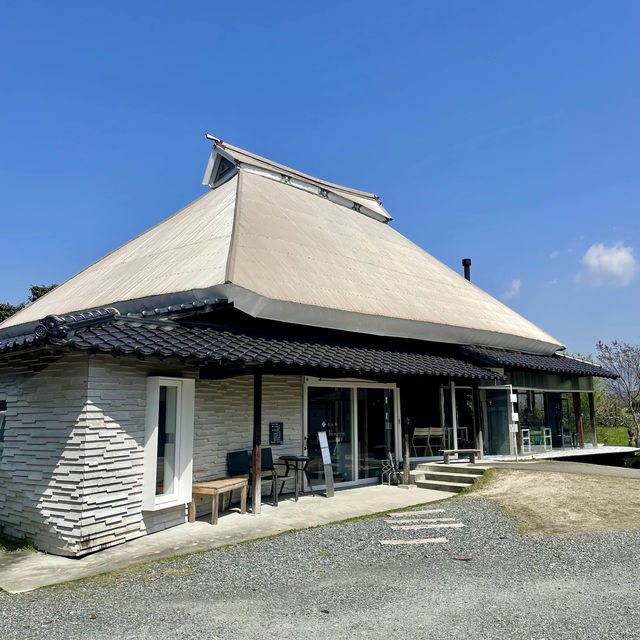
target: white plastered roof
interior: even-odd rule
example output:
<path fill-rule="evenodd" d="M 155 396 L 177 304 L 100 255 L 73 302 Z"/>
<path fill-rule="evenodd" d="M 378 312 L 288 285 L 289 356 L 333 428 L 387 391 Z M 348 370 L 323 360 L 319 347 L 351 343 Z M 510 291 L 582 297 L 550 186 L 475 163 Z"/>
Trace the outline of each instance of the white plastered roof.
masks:
<path fill-rule="evenodd" d="M 381 219 L 389 216 L 375 196 L 322 182 L 226 145 L 223 150 L 235 159 L 237 167 L 229 179 L 175 214 L 101 259 L 1 324 L 1 330 L 36 321 L 50 314 L 63 314 L 97 307 L 116 306 L 124 313 L 207 297 L 227 297 L 236 307 L 256 317 L 384 335 L 463 344 L 475 344 L 550 354 L 563 347 L 558 341 L 405 238 Z M 377 219 L 348 206 L 356 197 L 381 214 Z M 321 194 L 292 184 L 288 179 L 294 177 L 323 185 Z M 332 201 L 330 193 L 339 193 L 338 201 Z"/>

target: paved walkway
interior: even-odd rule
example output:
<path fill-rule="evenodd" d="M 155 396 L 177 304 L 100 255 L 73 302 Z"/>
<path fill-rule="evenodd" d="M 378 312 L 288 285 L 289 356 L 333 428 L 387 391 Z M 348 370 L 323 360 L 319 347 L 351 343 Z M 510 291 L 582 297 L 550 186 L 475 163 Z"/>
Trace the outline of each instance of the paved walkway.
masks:
<path fill-rule="evenodd" d="M 337 491 L 331 500 L 319 495 L 302 496 L 297 504 L 293 499 L 283 499 L 277 508 L 263 503 L 262 514 L 255 516 L 232 512 L 221 515 L 218 526 L 211 526 L 207 520 L 183 524 L 124 544 L 91 554 L 79 559 L 32 552 L 0 553 L 0 588 L 12 593 L 29 591 L 40 587 L 88 577 L 138 564 L 183 554 L 212 549 L 253 539 L 266 537 L 294 529 L 303 529 L 349 518 L 441 500 L 453 494 L 414 487 L 408 489 L 377 485 Z"/>
<path fill-rule="evenodd" d="M 534 471 L 557 472 L 580 474 L 602 475 L 616 477 L 625 478 L 640 479 L 640 469 L 592 464 L 577 462 L 549 461 L 535 462 L 489 462 L 483 459 L 482 463 L 501 469 L 503 468 Z"/>
<path fill-rule="evenodd" d="M 440 530 L 457 529 L 466 526 L 455 518 L 442 516 L 444 509 L 431 508 L 423 510 L 416 510 L 390 513 L 384 521 L 392 531 L 398 532 L 395 536 L 416 531 L 424 531 L 424 533 L 433 533 L 442 534 L 447 532 Z M 380 544 L 389 546 L 446 544 L 449 540 L 441 535 L 438 537 L 416 538 L 399 537 L 379 539 Z"/>

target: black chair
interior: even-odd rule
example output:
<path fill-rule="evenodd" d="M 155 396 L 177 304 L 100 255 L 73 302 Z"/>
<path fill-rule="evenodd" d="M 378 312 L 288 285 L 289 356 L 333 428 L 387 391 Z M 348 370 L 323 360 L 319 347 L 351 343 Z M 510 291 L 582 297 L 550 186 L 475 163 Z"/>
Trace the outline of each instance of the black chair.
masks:
<path fill-rule="evenodd" d="M 278 497 L 277 486 L 278 476 L 273 462 L 272 451 L 270 447 L 263 447 L 261 451 L 261 460 L 262 474 L 268 474 L 271 476 L 272 486 L 272 499 L 274 506 L 278 506 Z"/>
<path fill-rule="evenodd" d="M 249 481 L 248 493 L 251 495 L 253 480 L 251 458 L 250 452 L 246 450 L 227 452 L 227 464 L 228 472 L 231 477 L 246 476 Z M 274 506 L 278 506 L 277 483 L 278 476 L 273 461 L 271 447 L 262 448 L 261 461 L 262 470 L 261 477 L 264 477 L 266 473 L 271 478 L 272 484 L 271 493 Z"/>
<path fill-rule="evenodd" d="M 248 450 L 243 450 L 239 451 L 227 452 L 227 468 L 230 477 L 249 476 L 250 474 L 250 458 Z"/>
<path fill-rule="evenodd" d="M 246 450 L 227 452 L 227 469 L 230 477 L 245 477 L 249 478 L 248 489 L 249 493 L 251 489 L 251 480 L 250 459 L 249 452 Z M 229 507 L 231 504 L 233 492 L 229 492 Z"/>

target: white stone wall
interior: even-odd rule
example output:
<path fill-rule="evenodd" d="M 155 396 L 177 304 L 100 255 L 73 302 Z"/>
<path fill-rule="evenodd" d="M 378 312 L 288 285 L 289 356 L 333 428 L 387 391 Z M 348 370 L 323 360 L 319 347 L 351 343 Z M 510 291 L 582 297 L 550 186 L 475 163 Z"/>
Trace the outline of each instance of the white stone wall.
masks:
<path fill-rule="evenodd" d="M 194 438 L 194 463 L 193 472 L 195 481 L 227 477 L 226 452 L 243 449 L 251 451 L 253 440 L 253 379 L 250 375 L 224 380 L 196 380 Z M 266 447 L 271 446 L 274 463 L 281 454 L 302 454 L 302 424 L 303 384 L 301 376 L 264 376 L 262 394 L 262 445 Z M 269 445 L 268 425 L 270 421 L 283 422 L 283 444 L 278 446 Z M 211 512 L 211 500 L 204 496 L 197 496 L 197 516 Z M 263 496 L 271 492 L 271 483 L 263 480 L 262 489 Z M 240 499 L 234 491 L 233 500 Z M 284 490 L 293 485 L 289 482 Z"/>
<path fill-rule="evenodd" d="M 149 360 L 137 360 L 133 358 L 115 358 L 105 355 L 95 355 L 89 361 L 87 403 L 91 410 L 91 419 L 87 432 L 87 447 L 85 477 L 85 497 L 83 515 L 83 528 L 85 532 L 84 550 L 96 550 L 185 522 L 186 507 L 178 507 L 155 512 L 142 512 L 143 455 L 144 451 L 147 376 L 162 375 L 180 377 L 196 377 L 197 368 Z"/>
<path fill-rule="evenodd" d="M 214 381 L 196 380 L 194 439 L 194 479 L 198 481 L 227 476 L 226 452 L 252 448 L 253 436 L 253 379 L 250 375 L 236 378 Z M 262 445 L 269 447 L 268 423 L 272 421 L 284 422 L 284 440 L 281 446 L 272 446 L 274 461 L 282 454 L 302 454 L 302 378 L 298 376 L 263 376 L 262 430 L 263 434 Z"/>
<path fill-rule="evenodd" d="M 36 360 L 25 354 L 19 358 L 13 357 L 0 366 L 0 396 L 7 401 L 4 450 L 0 462 L 0 524 L 7 535 L 33 540 L 37 546 L 51 552 L 67 555 L 75 555 L 81 547 L 85 433 L 87 416 L 86 409 L 86 397 L 88 362 L 87 354 L 72 354 Z"/>
<path fill-rule="evenodd" d="M 7 534 L 32 539 L 40 549 L 65 555 L 82 555 L 187 521 L 185 506 L 150 513 L 142 511 L 143 454 L 146 404 L 146 378 L 151 375 L 197 377 L 196 367 L 104 355 L 66 354 L 44 367 L 21 358 L 18 365 L 0 367 L 0 396 L 7 399 L 7 419 L 4 454 L 0 463 L 0 522 Z M 253 378 L 243 377 L 219 381 L 196 380 L 194 439 L 194 480 L 226 476 L 226 451 L 252 447 Z M 263 383 L 263 445 L 268 446 L 268 421 L 283 421 L 285 444 L 273 448 L 275 456 L 302 451 L 302 378 L 295 376 L 265 376 Z"/>

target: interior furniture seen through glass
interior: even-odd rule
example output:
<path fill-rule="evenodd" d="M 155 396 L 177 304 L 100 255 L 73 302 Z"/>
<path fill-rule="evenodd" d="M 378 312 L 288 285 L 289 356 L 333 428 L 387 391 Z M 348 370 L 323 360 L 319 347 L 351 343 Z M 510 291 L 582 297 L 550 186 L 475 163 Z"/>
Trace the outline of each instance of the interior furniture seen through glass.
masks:
<path fill-rule="evenodd" d="M 352 422 L 352 398 L 353 392 L 352 388 L 336 387 L 308 387 L 308 427 L 307 442 L 308 454 L 311 458 L 308 469 L 309 477 L 315 480 L 324 480 L 324 475 L 318 433 L 326 430 L 333 470 L 334 483 L 354 481 L 353 435 Z"/>

